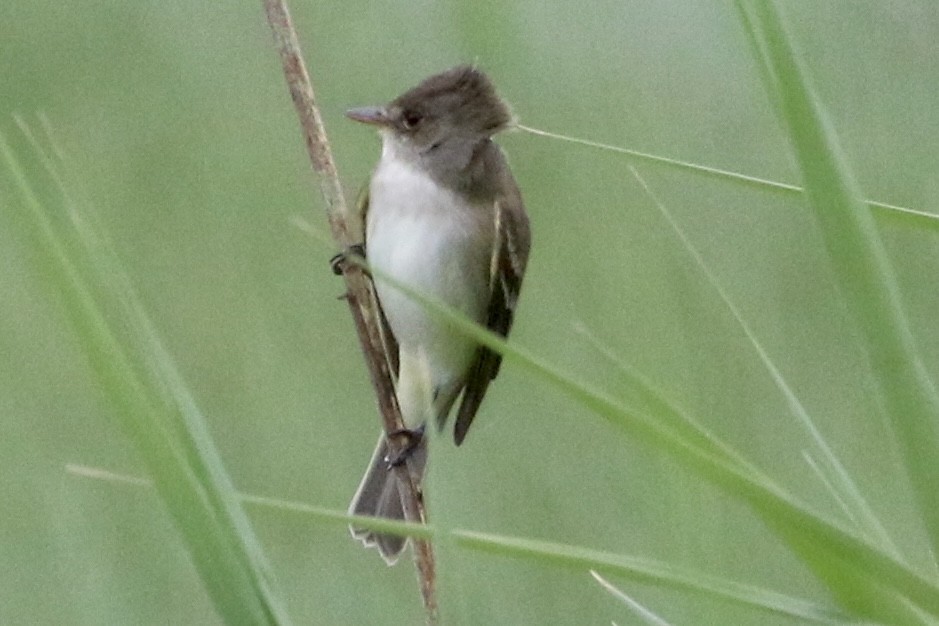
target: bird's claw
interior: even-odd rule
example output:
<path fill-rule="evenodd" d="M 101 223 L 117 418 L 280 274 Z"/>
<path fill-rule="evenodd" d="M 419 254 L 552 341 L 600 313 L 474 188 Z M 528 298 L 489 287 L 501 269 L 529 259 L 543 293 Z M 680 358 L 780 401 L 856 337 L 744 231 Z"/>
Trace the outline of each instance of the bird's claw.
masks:
<path fill-rule="evenodd" d="M 358 257 L 361 259 L 365 259 L 365 248 L 363 244 L 353 244 L 345 249 L 343 252 L 338 253 L 331 258 L 329 262 L 332 270 L 335 275 L 342 275 L 348 262 L 350 257 Z"/>
<path fill-rule="evenodd" d="M 388 454 L 385 459 L 390 467 L 398 467 L 406 462 L 420 445 L 424 436 L 424 425 L 414 429 L 401 429 L 390 432 L 387 436 L 389 439 L 396 438 L 405 438 L 405 445 L 398 451 Z"/>

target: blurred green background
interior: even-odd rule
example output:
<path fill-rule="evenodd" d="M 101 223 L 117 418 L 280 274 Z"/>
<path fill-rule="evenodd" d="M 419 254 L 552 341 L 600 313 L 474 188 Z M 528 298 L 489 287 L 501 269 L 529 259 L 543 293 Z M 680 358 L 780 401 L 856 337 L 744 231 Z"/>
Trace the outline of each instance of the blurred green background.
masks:
<path fill-rule="evenodd" d="M 344 510 L 371 453 L 379 423 L 339 281 L 328 271 L 329 248 L 290 223 L 298 215 L 326 233 L 324 214 L 260 3 L 84 2 L 79 5 L 9 0 L 0 6 L 0 130 L 21 154 L 30 154 L 10 115 L 47 115 L 159 330 L 204 413 L 239 490 Z M 379 153 L 375 136 L 341 116 L 346 107 L 385 102 L 430 73 L 471 60 L 489 72 L 526 125 L 780 181 L 799 183 L 793 161 L 730 3 L 645 2 L 352 2 L 294 4 L 292 8 L 336 156 L 350 195 L 365 180 Z M 838 519 L 842 513 L 804 458 L 814 450 L 735 322 L 617 154 L 516 132 L 502 138 L 530 209 L 535 245 L 512 340 L 576 376 L 616 393 L 618 377 L 575 328 L 583 326 L 814 508 Z M 0 181 L 0 624 L 212 624 L 219 620 L 161 502 L 151 489 L 71 476 L 69 462 L 140 476 L 144 471 L 103 397 L 19 222 L 25 219 L 6 171 Z M 750 511 L 523 372 L 506 366 L 462 449 L 441 438 L 433 451 L 431 514 L 445 525 L 584 545 L 691 567 L 823 603 L 830 601 L 823 587 Z M 875 401 L 863 352 L 802 198 L 657 166 L 635 164 L 693 241 L 869 500 L 906 559 L 928 576 L 936 576 L 889 427 Z M 781 3 L 866 197 L 939 214 L 939 14 L 933 1 L 827 3 L 806 0 Z M 407 564 L 391 569 L 351 539 L 343 526 L 254 506 L 250 513 L 297 624 L 413 624 L 423 619 L 413 571 Z M 445 624 L 537 624 L 642 623 L 584 573 L 440 547 Z M 881 213 L 879 219 L 921 351 L 934 380 L 939 376 L 939 228 Z M 614 580 L 649 608 L 675 624 L 786 624 L 790 621 L 688 594 Z"/>

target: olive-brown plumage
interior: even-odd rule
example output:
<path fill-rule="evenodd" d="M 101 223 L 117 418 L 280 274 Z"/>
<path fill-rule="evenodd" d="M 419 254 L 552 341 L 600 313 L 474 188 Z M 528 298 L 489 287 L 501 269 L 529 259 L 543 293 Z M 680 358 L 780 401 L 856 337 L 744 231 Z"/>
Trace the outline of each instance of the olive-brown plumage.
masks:
<path fill-rule="evenodd" d="M 454 439 L 458 445 L 464 440 L 490 384 L 499 371 L 501 356 L 436 318 L 380 277 L 386 274 L 443 303 L 503 336 L 509 334 L 530 247 L 529 223 L 518 187 L 501 150 L 490 138 L 513 122 L 511 112 L 483 71 L 465 64 L 430 77 L 384 106 L 349 110 L 349 118 L 378 126 L 382 139 L 382 155 L 370 182 L 367 199 L 365 251 L 369 264 L 377 269 L 375 283 L 380 305 L 397 349 L 398 375 L 397 395 L 406 425 L 417 429 L 430 419 L 442 427 L 462 392 L 454 428 Z M 368 470 L 349 509 L 354 514 L 401 518 L 402 513 L 396 478 L 388 470 L 387 449 L 382 435 Z M 406 542 L 399 538 L 353 528 L 353 534 L 369 545 L 376 544 L 385 560 L 393 564 Z M 421 472 L 427 450 L 421 442 L 410 465 Z"/>

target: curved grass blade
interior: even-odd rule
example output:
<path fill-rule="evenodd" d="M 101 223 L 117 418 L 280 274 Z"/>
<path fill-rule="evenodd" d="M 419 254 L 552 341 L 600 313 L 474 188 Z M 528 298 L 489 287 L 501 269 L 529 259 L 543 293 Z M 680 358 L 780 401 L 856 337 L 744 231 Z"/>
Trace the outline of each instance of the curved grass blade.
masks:
<path fill-rule="evenodd" d="M 744 334 L 775 385 L 785 400 L 791 412 L 815 446 L 818 451 L 821 462 L 813 464 L 813 468 L 821 475 L 823 482 L 850 518 L 869 539 L 894 556 L 899 556 L 899 552 L 883 526 L 855 483 L 826 440 L 803 404 L 768 354 L 763 345 L 690 239 L 659 198 L 635 168 L 631 164 L 628 168 L 665 219 L 707 282 L 718 296 Z"/>
<path fill-rule="evenodd" d="M 738 604 L 815 623 L 839 623 L 850 618 L 839 611 L 779 593 L 674 566 L 657 561 L 620 555 L 602 551 L 556 543 L 459 530 L 453 530 L 458 545 L 499 555 L 546 560 L 560 565 L 624 576 L 636 581 L 705 595 Z"/>
<path fill-rule="evenodd" d="M 671 624 L 631 597 L 595 571 L 591 569 L 590 574 L 602 588 L 612 595 L 625 605 L 649 626 L 671 626 Z"/>
<path fill-rule="evenodd" d="M 772 591 L 648 559 L 632 557 L 577 546 L 457 529 L 445 531 L 436 526 L 389 520 L 382 518 L 355 516 L 342 512 L 293 501 L 242 493 L 238 496 L 246 504 L 303 515 L 344 526 L 354 524 L 371 530 L 439 540 L 442 534 L 452 537 L 457 544 L 470 549 L 503 556 L 557 563 L 565 566 L 606 572 L 663 588 L 697 593 L 711 598 L 815 623 L 839 623 L 849 619 L 846 615 L 833 608 Z M 150 487 L 153 483 L 140 477 L 114 473 L 105 469 L 70 463 L 65 470 L 76 476 L 127 486 Z"/>
<path fill-rule="evenodd" d="M 877 603 L 844 603 L 863 616 L 878 618 L 886 615 L 898 624 L 924 624 L 917 611 L 921 610 L 939 618 L 939 585 L 915 571 L 899 559 L 835 522 L 807 507 L 749 464 L 740 462 L 740 454 L 727 454 L 728 446 L 689 419 L 680 428 L 670 423 L 675 417 L 633 411 L 605 393 L 568 375 L 475 323 L 463 315 L 375 268 L 368 268 L 372 274 L 422 305 L 429 313 L 482 344 L 502 354 L 504 359 L 518 364 L 626 432 L 630 436 L 665 453 L 700 477 L 721 488 L 725 493 L 746 503 L 759 513 L 766 523 L 820 573 L 825 566 L 826 582 L 841 581 L 841 587 L 832 589 L 842 598 L 865 593 L 878 597 Z M 319 233 L 301 220 L 297 225 L 317 238 Z M 366 265 L 363 260 L 353 258 L 349 261 Z"/>
<path fill-rule="evenodd" d="M 939 552 L 939 395 L 924 366 L 906 316 L 896 277 L 871 214 L 864 201 L 821 103 L 808 83 L 805 72 L 773 2 L 742 3 L 738 1 L 738 8 L 752 31 L 755 51 L 768 76 L 767 87 L 782 116 L 802 174 L 809 203 L 821 232 L 843 296 L 853 314 L 861 334 L 880 397 L 892 424 L 930 541 L 934 559 Z"/>
<path fill-rule="evenodd" d="M 523 125 L 517 124 L 516 129 L 531 134 L 587 147 L 626 155 L 636 160 L 677 170 L 689 172 L 720 180 L 725 180 L 760 189 L 787 194 L 799 194 L 804 192 L 803 188 L 797 185 L 763 178 L 742 173 L 701 164 L 644 152 L 628 148 L 551 132 Z M 879 216 L 904 220 L 925 228 L 939 229 L 939 215 L 925 211 L 874 200 L 865 200 L 870 207 L 877 210 Z"/>
<path fill-rule="evenodd" d="M 934 616 L 939 617 L 939 587 L 936 582 L 925 578 L 892 555 L 801 503 L 761 473 L 722 451 L 727 445 L 701 445 L 703 440 L 718 441 L 710 432 L 691 437 L 684 430 L 700 428 L 690 421 L 684 429 L 667 427 L 668 420 L 632 411 L 607 394 L 579 381 L 483 328 L 466 317 L 384 273 L 371 268 L 373 274 L 424 306 L 426 310 L 482 344 L 499 352 L 507 360 L 518 364 L 640 441 L 664 452 L 699 476 L 753 507 L 772 528 L 789 543 L 825 561 L 843 575 L 842 579 L 863 580 L 883 591 L 880 604 L 893 616 L 899 616 L 909 600 Z M 923 623 L 919 621 L 902 621 L 913 624 Z"/>
<path fill-rule="evenodd" d="M 70 207 L 72 222 L 67 228 L 41 202 L 21 164 L 4 137 L 0 135 L 0 153 L 20 193 L 25 216 L 22 236 L 30 239 L 47 278 L 55 288 L 100 385 L 103 396 L 111 403 L 124 431 L 131 437 L 176 525 L 219 615 L 229 624 L 290 624 L 287 612 L 262 549 L 243 510 L 202 417 L 135 296 L 115 254 L 97 234 L 93 227 Z M 61 187 L 58 191 L 69 204 L 68 191 Z M 39 157 L 50 167 L 53 162 L 40 153 Z M 61 183 L 54 167 L 49 173 Z"/>

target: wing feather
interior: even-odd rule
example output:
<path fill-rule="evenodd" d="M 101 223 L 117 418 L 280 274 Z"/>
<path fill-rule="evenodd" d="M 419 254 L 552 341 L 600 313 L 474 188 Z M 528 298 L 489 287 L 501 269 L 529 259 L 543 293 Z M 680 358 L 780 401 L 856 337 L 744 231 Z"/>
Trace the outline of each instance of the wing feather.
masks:
<path fill-rule="evenodd" d="M 490 297 L 486 320 L 487 327 L 494 332 L 506 337 L 510 331 L 530 248 L 530 228 L 519 191 L 513 180 L 508 179 L 505 191 L 496 198 L 494 215 L 496 231 L 494 248 L 490 269 Z M 484 346 L 479 346 L 469 373 L 454 427 L 454 438 L 457 445 L 462 443 L 492 380 L 497 376 L 501 363 L 501 355 Z"/>

